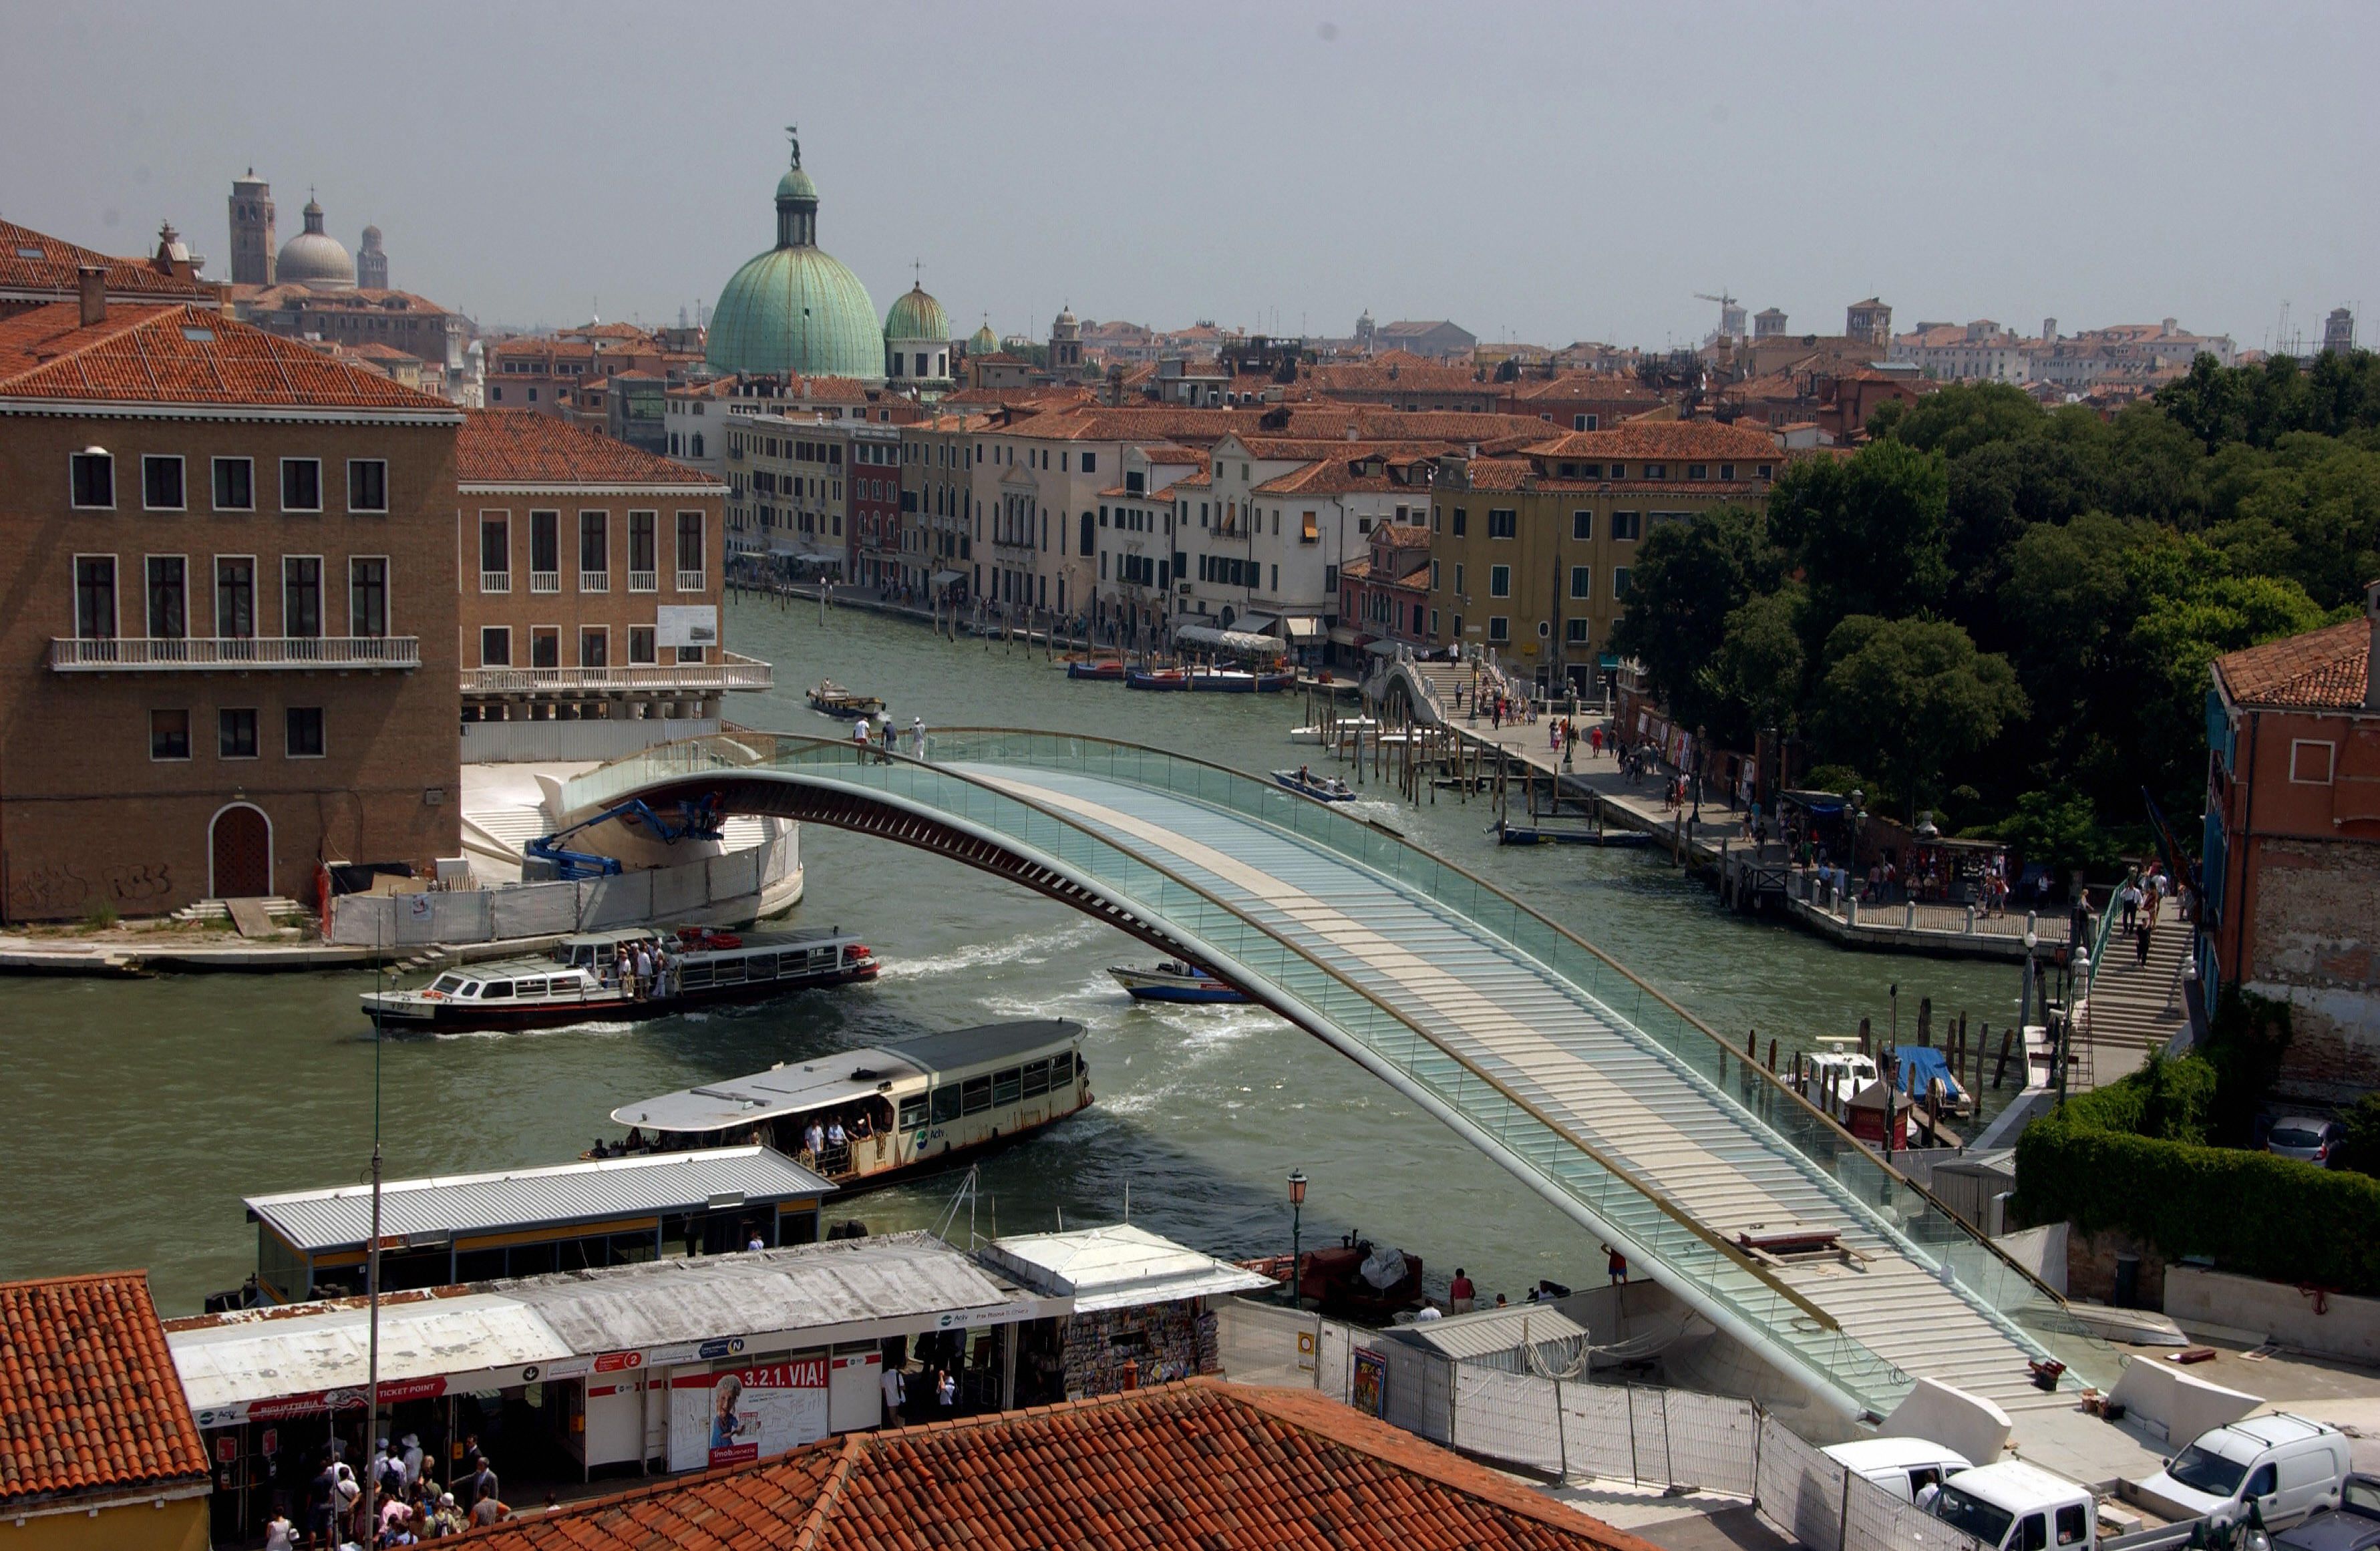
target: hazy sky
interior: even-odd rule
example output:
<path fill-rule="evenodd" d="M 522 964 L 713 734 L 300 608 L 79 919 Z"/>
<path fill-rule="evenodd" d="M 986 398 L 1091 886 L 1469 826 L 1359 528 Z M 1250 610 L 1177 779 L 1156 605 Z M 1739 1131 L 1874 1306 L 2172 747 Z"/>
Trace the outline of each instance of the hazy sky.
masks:
<path fill-rule="evenodd" d="M 2380 302 L 2380 120 L 2367 79 L 2380 54 L 2380 6 L 2181 5 L 116 5 L 11 6 L 0 66 L 0 215 L 115 252 L 141 249 L 166 216 L 225 274 L 229 181 L 250 164 L 272 183 L 285 241 L 312 185 L 350 249 L 367 221 L 383 228 L 395 282 L 496 324 L 674 319 L 773 238 L 770 199 L 794 121 L 821 195 L 820 243 L 859 273 L 881 312 L 908 284 L 913 258 L 963 333 L 981 319 L 1039 337 L 1062 303 L 1087 317 L 1348 333 L 1354 318 L 1452 317 L 1486 339 L 1689 343 L 1716 321 L 1703 290 L 1786 309 L 1795 332 L 1840 330 L 1844 303 L 1878 293 L 1897 321 L 1992 319 L 2026 330 L 2163 318 L 2265 345 L 2287 301 L 2292 326 L 2314 335 L 2331 306 Z"/>

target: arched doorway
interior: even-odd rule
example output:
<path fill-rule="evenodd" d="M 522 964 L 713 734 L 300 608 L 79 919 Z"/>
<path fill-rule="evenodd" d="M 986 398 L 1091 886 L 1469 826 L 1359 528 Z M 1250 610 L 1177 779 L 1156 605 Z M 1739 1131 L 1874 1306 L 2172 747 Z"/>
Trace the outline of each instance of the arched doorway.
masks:
<path fill-rule="evenodd" d="M 214 816 L 210 830 L 210 897 L 222 899 L 266 897 L 272 893 L 273 857 L 271 822 L 256 806 L 242 803 L 226 806 Z"/>

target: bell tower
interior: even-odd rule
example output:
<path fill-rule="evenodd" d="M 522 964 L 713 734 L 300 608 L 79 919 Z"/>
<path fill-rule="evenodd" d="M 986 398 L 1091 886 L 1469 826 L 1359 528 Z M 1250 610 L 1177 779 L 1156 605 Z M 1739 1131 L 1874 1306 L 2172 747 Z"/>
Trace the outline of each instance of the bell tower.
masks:
<path fill-rule="evenodd" d="M 236 179 L 229 201 L 231 249 L 231 280 L 236 285 L 269 285 L 273 284 L 276 255 L 274 209 L 268 183 L 256 176 L 251 166 L 244 176 Z"/>

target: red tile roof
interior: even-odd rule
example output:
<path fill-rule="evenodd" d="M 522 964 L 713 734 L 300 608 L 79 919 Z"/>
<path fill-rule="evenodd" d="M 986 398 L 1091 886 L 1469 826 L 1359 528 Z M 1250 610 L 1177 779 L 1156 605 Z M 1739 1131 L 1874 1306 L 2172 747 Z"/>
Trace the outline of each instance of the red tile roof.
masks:
<path fill-rule="evenodd" d="M 50 292 L 71 297 L 79 294 L 79 267 L 96 264 L 106 269 L 105 290 L 112 296 L 143 295 L 162 299 L 208 297 L 208 288 L 195 280 L 179 278 L 157 269 L 147 260 L 106 255 L 0 219 L 0 290 Z"/>
<path fill-rule="evenodd" d="M 2226 654 L 2215 660 L 2214 670 L 2234 704 L 2315 710 L 2360 710 L 2363 708 L 2374 625 L 2366 619 L 2354 619 L 2308 633 Z"/>
<path fill-rule="evenodd" d="M 1706 420 L 1633 420 L 1613 429 L 1574 432 L 1526 448 L 1530 455 L 1539 458 L 1701 460 L 1774 460 L 1779 452 L 1775 440 L 1765 431 Z"/>
<path fill-rule="evenodd" d="M 476 409 L 467 413 L 456 444 L 457 479 L 464 485 L 495 483 L 562 485 L 680 485 L 692 491 L 716 488 L 710 477 L 592 430 L 528 410 Z"/>
<path fill-rule="evenodd" d="M 0 399 L 70 400 L 90 402 L 452 412 L 445 401 L 396 384 L 384 375 L 332 359 L 314 349 L 201 308 L 114 306 L 103 321 L 84 327 L 76 302 L 45 305 L 0 321 Z"/>
<path fill-rule="evenodd" d="M 764 1547 L 872 1551 L 964 1545 L 971 1551 L 1036 1551 L 1060 1545 L 1130 1551 L 1144 1547 L 1272 1547 L 1341 1551 L 1448 1551 L 1523 1547 L 1554 1551 L 1649 1551 L 1644 1542 L 1531 1492 L 1512 1480 L 1317 1395 L 1197 1379 L 1043 1409 L 825 1440 L 778 1459 L 503 1524 L 476 1537 L 476 1545 L 510 1551 L 759 1551 Z"/>
<path fill-rule="evenodd" d="M 0 1283 L 0 1513 L 27 1499 L 55 1495 L 176 1483 L 209 1475 L 209 1463 L 141 1271 Z"/>

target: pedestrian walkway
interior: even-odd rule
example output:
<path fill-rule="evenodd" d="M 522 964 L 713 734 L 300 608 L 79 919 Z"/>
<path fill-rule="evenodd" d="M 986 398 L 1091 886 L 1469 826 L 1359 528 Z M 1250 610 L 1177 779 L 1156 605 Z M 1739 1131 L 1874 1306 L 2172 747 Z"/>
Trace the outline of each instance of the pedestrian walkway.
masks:
<path fill-rule="evenodd" d="M 2093 966 L 2089 994 L 2077 1003 L 2074 1017 L 2075 1084 L 2085 1088 L 2111 1083 L 2142 1066 L 2151 1050 L 2164 1050 L 2189 1026 L 2188 984 L 2193 927 L 2168 904 L 2152 934 L 2145 963 L 2119 925 L 2107 933 L 2103 959 Z"/>

